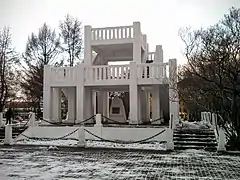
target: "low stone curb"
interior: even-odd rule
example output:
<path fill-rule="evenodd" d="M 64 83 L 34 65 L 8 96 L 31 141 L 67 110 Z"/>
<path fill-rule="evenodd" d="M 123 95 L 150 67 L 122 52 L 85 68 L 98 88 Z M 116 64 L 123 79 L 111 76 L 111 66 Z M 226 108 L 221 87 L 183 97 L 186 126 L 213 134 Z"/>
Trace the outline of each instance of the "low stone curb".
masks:
<path fill-rule="evenodd" d="M 23 149 L 34 148 L 32 147 L 37 148 L 38 151 L 39 149 L 39 147 L 57 147 L 48 150 L 57 151 L 117 151 L 134 152 L 149 152 L 163 154 L 168 154 L 175 151 L 165 150 L 148 149 L 144 149 L 126 148 L 121 148 L 103 147 L 86 147 L 68 146 L 48 145 L 42 145 L 24 144 L 16 144 L 12 145 L 0 145 L 0 148 L 5 147 L 19 148 Z"/>

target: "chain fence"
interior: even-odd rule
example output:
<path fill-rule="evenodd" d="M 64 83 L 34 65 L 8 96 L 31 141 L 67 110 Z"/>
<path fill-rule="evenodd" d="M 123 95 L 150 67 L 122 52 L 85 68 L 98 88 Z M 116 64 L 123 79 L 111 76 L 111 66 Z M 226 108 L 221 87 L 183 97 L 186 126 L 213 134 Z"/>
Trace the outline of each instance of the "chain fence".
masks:
<path fill-rule="evenodd" d="M 160 135 L 167 130 L 165 129 L 151 136 L 140 140 L 134 141 L 115 140 L 111 140 L 103 138 L 86 129 L 84 129 L 84 131 L 96 138 L 100 140 L 100 142 L 106 142 L 122 144 L 130 144 L 143 143 L 155 138 L 156 137 Z M 73 140 L 78 141 L 78 139 L 76 138 L 66 138 L 78 131 L 78 129 L 75 130 L 61 137 L 53 138 L 47 138 L 31 137 L 23 134 L 23 133 L 18 136 L 22 136 L 21 135 L 24 137 L 31 140 L 38 141 L 48 141 L 65 140 Z M 14 141 L 14 143 L 21 142 L 19 141 L 23 141 L 26 139 L 22 139 Z M 157 141 L 160 143 L 166 143 L 166 141 Z"/>
<path fill-rule="evenodd" d="M 158 136 L 164 132 L 167 130 L 165 129 L 160 132 L 158 132 L 158 133 L 147 138 L 141 139 L 143 140 L 131 141 L 115 140 L 111 140 L 103 138 L 97 135 L 86 129 L 85 130 L 85 131 L 96 138 L 97 138 L 104 142 L 118 143 L 121 144 L 131 144 L 142 143 L 152 139 Z"/>
<path fill-rule="evenodd" d="M 100 123 L 105 124 L 122 124 L 123 126 L 123 124 L 127 125 L 129 123 L 127 122 L 121 122 L 107 117 L 102 115 L 102 122 Z"/>
<path fill-rule="evenodd" d="M 103 142 L 107 142 L 123 144 L 128 144 L 143 143 L 148 141 L 160 135 L 164 132 L 167 130 L 165 129 L 161 131 L 149 137 L 145 138 L 141 140 L 133 141 L 115 140 L 106 139 L 101 137 L 86 129 L 84 129 L 85 131 L 86 132 L 96 138 Z M 47 138 L 31 137 L 24 134 L 23 135 L 24 131 L 16 136 L 18 137 L 22 135 L 22 136 L 28 139 L 36 141 L 47 141 L 66 140 L 73 140 L 78 141 L 78 139 L 76 138 L 66 138 L 78 131 L 78 127 L 77 129 L 61 137 L 53 138 Z M 69 124 L 70 123 L 58 122 L 52 122 L 42 118 L 35 116 L 40 120 L 46 122 L 53 125 L 63 126 L 76 125 L 81 125 L 87 122 L 92 119 L 93 119 L 93 123 L 95 120 L 95 115 L 93 115 L 93 116 L 84 120 L 80 122 Z M 104 116 L 102 116 L 102 124 L 107 124 L 108 120 L 109 121 L 116 124 L 129 124 L 125 122 L 120 122 L 109 118 Z M 22 126 L 23 128 L 26 127 L 31 118 L 32 114 L 29 117 L 28 121 Z M 163 117 L 157 119 L 150 122 L 155 122 L 160 120 L 164 118 Z M 14 143 L 25 140 L 23 139 L 21 139 L 13 142 L 16 142 Z M 163 141 L 159 142 L 158 140 L 159 143 L 163 142 L 167 142 L 165 141 Z"/>
<path fill-rule="evenodd" d="M 55 138 L 47 138 L 31 137 L 23 134 L 23 133 L 19 135 L 25 137 L 28 139 L 38 141 L 49 141 L 64 140 L 77 140 L 78 142 L 78 139 L 74 138 L 66 138 L 72 135 L 73 134 L 79 130 L 77 129 L 75 129 L 75 130 L 61 137 Z M 16 142 L 14 143 L 25 140 L 23 139 L 21 139 L 13 142 Z"/>
<path fill-rule="evenodd" d="M 129 125 L 129 122 L 121 122 L 107 117 L 102 115 L 102 123 L 103 125 L 112 124 Z M 161 118 L 158 118 L 154 120 L 148 122 L 144 122 L 144 123 L 138 125 L 159 125 L 157 124 L 151 124 L 153 123 L 161 120 L 165 118 L 163 117 L 159 117 Z"/>
<path fill-rule="evenodd" d="M 40 120 L 46 122 L 52 125 L 63 126 L 72 126 L 86 124 L 95 124 L 95 115 L 91 116 L 91 117 L 84 120 L 76 123 L 77 122 L 72 123 L 58 122 L 52 122 L 43 118 L 39 117 L 36 117 Z M 93 122 L 88 122 L 89 120 L 93 120 Z"/>

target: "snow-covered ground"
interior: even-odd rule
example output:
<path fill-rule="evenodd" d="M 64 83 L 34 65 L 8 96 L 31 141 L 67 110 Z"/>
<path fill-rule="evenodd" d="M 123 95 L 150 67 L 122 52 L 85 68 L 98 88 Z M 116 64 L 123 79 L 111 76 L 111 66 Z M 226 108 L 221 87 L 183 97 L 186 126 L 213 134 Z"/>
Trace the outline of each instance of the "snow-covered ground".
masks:
<path fill-rule="evenodd" d="M 111 148 L 115 148 L 134 149 L 138 149 L 157 150 L 166 150 L 165 144 L 163 144 L 156 142 L 152 142 L 141 144 L 140 143 L 124 144 L 108 142 L 98 141 L 87 140 L 86 143 L 86 147 L 92 147 Z M 63 140 L 45 141 L 41 141 L 29 140 L 27 139 L 22 141 L 16 142 L 16 144 L 33 145 L 40 145 L 59 146 L 63 146 L 76 147 L 77 145 L 77 141 L 73 140 Z"/>
<path fill-rule="evenodd" d="M 194 122 L 183 121 L 181 124 L 181 127 L 185 129 L 207 129 L 211 127 L 211 125 L 207 122 L 206 121 Z"/>
<path fill-rule="evenodd" d="M 191 150 L 175 152 L 168 154 L 145 152 L 114 151 L 108 150 L 101 151 L 97 150 L 79 151 L 61 151 L 46 147 L 15 147 L 9 148 L 1 147 L 0 152 L 0 180 L 23 180 L 27 179 L 32 180 L 49 180 L 68 179 L 75 180 L 94 179 L 98 180 L 107 179 L 115 179 L 119 180 L 124 179 L 162 179 L 166 180 L 179 179 L 188 180 L 192 179 L 205 180 L 221 180 L 240 179 L 240 156 L 218 156 L 217 154 L 198 150 Z"/>

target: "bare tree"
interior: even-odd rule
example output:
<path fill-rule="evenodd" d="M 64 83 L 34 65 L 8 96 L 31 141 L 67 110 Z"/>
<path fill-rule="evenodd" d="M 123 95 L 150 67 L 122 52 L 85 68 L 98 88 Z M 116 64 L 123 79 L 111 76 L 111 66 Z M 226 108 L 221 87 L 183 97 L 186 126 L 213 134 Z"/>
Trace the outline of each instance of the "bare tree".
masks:
<path fill-rule="evenodd" d="M 22 83 L 23 92 L 31 102 L 36 104 L 35 108 L 40 109 L 40 103 L 42 98 L 43 92 L 42 93 L 43 87 L 43 75 L 44 65 L 59 65 L 63 63 L 59 61 L 58 56 L 60 53 L 60 41 L 56 34 L 54 30 L 52 30 L 45 22 L 39 30 L 38 35 L 32 34 L 28 39 L 25 52 L 23 55 L 24 61 L 26 64 L 26 66 L 23 66 L 24 70 L 22 75 L 23 79 Z"/>
<path fill-rule="evenodd" d="M 2 112 L 7 101 L 12 99 L 15 97 L 16 91 L 14 91 L 14 87 L 16 87 L 16 80 L 15 82 L 16 75 L 14 71 L 19 61 L 18 55 L 15 51 L 11 44 L 12 40 L 11 37 L 10 30 L 7 26 L 1 30 L 0 31 L 0 111 Z"/>
<path fill-rule="evenodd" d="M 181 37 L 185 45 L 185 55 L 188 60 L 188 64 L 184 68 L 185 95 L 188 93 L 188 98 L 195 101 L 200 106 L 213 112 L 215 112 L 222 116 L 224 121 L 222 123 L 223 127 L 224 127 L 229 138 L 229 144 L 236 147 L 240 140 L 240 110 L 239 112 L 240 104 L 240 37 L 240 9 L 231 8 L 229 13 L 225 15 L 223 19 L 215 25 L 210 27 L 207 29 L 202 29 L 194 31 L 189 29 L 181 32 Z"/>
<path fill-rule="evenodd" d="M 76 18 L 74 18 L 68 14 L 67 15 L 65 18 L 65 20 L 60 22 L 61 38 L 62 38 L 64 43 L 63 42 L 62 47 L 63 51 L 68 53 L 68 59 L 70 66 L 72 66 L 74 65 L 76 60 L 80 60 L 80 54 L 81 56 L 83 42 L 82 41 L 82 30 L 81 25 L 82 23 Z"/>

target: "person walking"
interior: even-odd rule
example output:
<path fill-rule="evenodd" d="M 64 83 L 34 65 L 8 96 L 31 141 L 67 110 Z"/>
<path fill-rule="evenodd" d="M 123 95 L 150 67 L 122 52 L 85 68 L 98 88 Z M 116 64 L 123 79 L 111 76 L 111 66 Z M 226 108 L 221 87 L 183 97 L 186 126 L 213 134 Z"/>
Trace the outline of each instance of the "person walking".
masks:
<path fill-rule="evenodd" d="M 11 118 L 13 117 L 13 113 L 11 108 L 10 107 L 6 113 L 6 125 L 9 124 L 11 124 Z"/>

